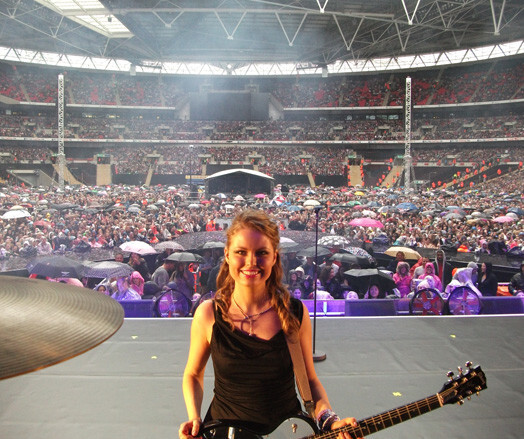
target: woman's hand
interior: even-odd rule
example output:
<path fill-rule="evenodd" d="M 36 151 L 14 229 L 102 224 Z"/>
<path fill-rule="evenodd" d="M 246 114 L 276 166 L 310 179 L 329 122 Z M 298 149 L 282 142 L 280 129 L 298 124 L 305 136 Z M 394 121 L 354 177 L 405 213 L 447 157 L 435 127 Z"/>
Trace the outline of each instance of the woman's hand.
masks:
<path fill-rule="evenodd" d="M 194 419 L 181 424 L 179 430 L 179 439 L 189 439 L 199 437 L 199 432 L 202 421 L 199 419 Z"/>
<path fill-rule="evenodd" d="M 358 425 L 357 421 L 356 419 L 352 417 L 348 417 L 334 422 L 331 426 L 331 430 L 333 430 L 347 426 L 357 427 Z M 337 437 L 337 439 L 352 439 L 352 436 L 347 432 L 341 432 Z M 359 439 L 363 439 L 360 436 Z"/>

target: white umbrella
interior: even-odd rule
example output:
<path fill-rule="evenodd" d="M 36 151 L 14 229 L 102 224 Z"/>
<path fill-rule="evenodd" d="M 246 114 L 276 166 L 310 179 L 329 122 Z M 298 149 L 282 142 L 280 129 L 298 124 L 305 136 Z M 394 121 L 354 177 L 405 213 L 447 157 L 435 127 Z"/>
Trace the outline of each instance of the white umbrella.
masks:
<path fill-rule="evenodd" d="M 145 242 L 141 241 L 130 241 L 124 243 L 120 245 L 120 249 L 125 252 L 136 253 L 142 255 L 152 254 L 156 254 L 157 252 L 153 247 Z"/>
<path fill-rule="evenodd" d="M 305 201 L 304 200 L 303 206 L 307 208 L 313 208 L 320 205 L 320 202 L 317 200 L 313 199 L 309 199 Z"/>
<path fill-rule="evenodd" d="M 3 214 L 1 218 L 4 219 L 14 219 L 23 218 L 31 216 L 31 214 L 26 210 L 9 210 Z"/>
<path fill-rule="evenodd" d="M 340 246 L 349 245 L 350 241 L 346 238 L 342 236 L 338 235 L 327 235 L 323 237 L 321 237 L 318 241 L 318 245 L 324 246 L 327 247 Z"/>
<path fill-rule="evenodd" d="M 234 200 L 237 201 L 245 201 L 245 198 L 240 195 L 238 195 L 234 197 Z"/>

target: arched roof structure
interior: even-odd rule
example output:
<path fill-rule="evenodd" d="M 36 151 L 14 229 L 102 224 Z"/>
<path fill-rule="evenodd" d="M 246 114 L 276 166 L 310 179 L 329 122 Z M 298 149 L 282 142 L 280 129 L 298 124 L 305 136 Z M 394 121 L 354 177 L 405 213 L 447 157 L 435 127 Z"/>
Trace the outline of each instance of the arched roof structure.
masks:
<path fill-rule="evenodd" d="M 524 6 L 520 0 L 308 0 L 293 1 L 273 0 L 179 0 L 148 2 L 136 0 L 0 0 L 0 57 L 5 56 L 6 50 L 16 49 L 21 62 L 30 62 L 36 58 L 53 64 L 74 57 L 96 59 L 97 67 L 109 67 L 116 68 L 119 62 L 134 71 L 145 69 L 163 69 L 164 64 L 181 63 L 184 67 L 177 65 L 183 74 L 193 62 L 202 65 L 206 74 L 238 74 L 258 71 L 247 67 L 257 64 L 278 73 L 279 65 L 292 64 L 292 72 L 324 72 L 347 62 L 355 69 L 367 60 L 374 59 L 376 69 L 383 68 L 406 55 L 426 55 L 453 51 L 465 51 L 473 47 L 484 47 L 500 56 L 523 52 L 521 41 L 524 37 Z M 479 55 L 478 51 L 465 60 L 474 61 Z M 506 46 L 510 42 L 517 42 L 517 47 Z"/>

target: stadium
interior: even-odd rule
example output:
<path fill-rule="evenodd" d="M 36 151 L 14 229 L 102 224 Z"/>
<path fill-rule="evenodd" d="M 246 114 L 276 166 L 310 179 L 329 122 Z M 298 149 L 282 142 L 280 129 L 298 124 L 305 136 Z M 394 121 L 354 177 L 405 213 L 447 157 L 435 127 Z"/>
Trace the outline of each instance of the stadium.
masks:
<path fill-rule="evenodd" d="M 326 330 L 319 335 L 329 358 L 337 358 L 334 374 L 349 386 L 363 387 L 341 365 L 354 347 L 349 339 L 342 342 L 348 348 L 339 352 L 332 336 L 343 321 L 344 331 L 363 331 L 393 342 L 396 330 L 406 338 L 423 320 L 436 346 L 445 350 L 448 327 L 488 344 L 491 331 L 499 331 L 502 341 L 492 350 L 478 351 L 463 344 L 457 350 L 468 355 L 478 354 L 491 370 L 501 370 L 497 397 L 508 396 L 510 366 L 505 358 L 515 357 L 522 376 L 521 341 L 508 348 L 502 335 L 510 334 L 523 312 L 521 277 L 524 256 L 524 7 L 516 0 L 139 1 L 0 0 L 0 272 L 7 277 L 41 277 L 96 289 L 102 286 L 125 310 L 124 329 L 115 338 L 120 342 L 140 330 L 146 342 L 155 344 L 160 325 L 181 331 L 158 342 L 158 350 L 187 340 L 189 318 L 201 301 L 214 293 L 212 269 L 219 264 L 225 232 L 235 215 L 248 207 L 266 210 L 281 228 L 281 249 L 288 288 L 318 313 Z M 65 382 L 76 360 L 83 371 L 73 380 L 82 389 L 98 374 L 116 385 L 121 373 L 145 385 L 143 369 L 157 378 L 146 384 L 160 392 L 164 386 L 179 398 L 181 349 L 158 367 L 134 356 L 136 369 L 119 365 L 113 374 L 114 356 L 97 356 L 97 350 L 55 368 Z M 65 427 L 73 438 L 90 431 L 99 438 L 124 430 L 127 437 L 144 437 L 148 422 L 117 415 L 111 419 L 110 403 L 97 400 L 96 394 L 80 405 L 87 415 L 75 423 L 77 412 L 46 421 L 61 409 L 52 405 L 40 416 L 31 409 L 46 432 L 34 437 L 55 437 Z M 359 376 L 374 359 L 373 380 L 388 360 L 405 387 L 408 367 L 399 358 L 403 353 L 416 364 L 413 373 L 424 380 L 424 365 L 408 345 L 395 345 L 382 357 L 361 347 L 373 343 L 366 335 L 360 346 L 364 353 L 354 365 Z M 184 269 L 192 279 L 188 291 L 160 285 L 157 291 L 148 292 L 156 271 L 171 254 L 193 254 Z M 114 273 L 96 271 L 97 265 L 122 259 L 142 280 L 140 301 L 120 296 Z M 418 281 L 407 286 L 391 281 L 402 261 L 412 270 L 432 261 L 440 278 L 439 289 L 434 283 L 418 290 Z M 426 438 L 454 437 L 441 419 L 398 428 L 389 437 L 414 431 Z M 71 276 L 37 270 L 39 260 L 58 257 L 74 260 L 83 270 Z M 9 410 L 0 416 L 7 437 L 33 437 L 31 424 Z M 519 437 L 523 421 L 511 411 L 498 414 L 497 426 L 507 437 Z M 177 434 L 169 414 L 169 404 L 162 402 L 153 415 L 159 434 Z M 348 270 L 378 270 L 377 281 L 383 301 L 371 300 L 372 279 L 344 277 Z M 6 397 L 26 406 L 31 396 L 10 383 L 32 379 L 23 377 L 5 382 Z M 32 375 L 42 395 L 63 384 L 54 384 L 45 372 Z M 112 404 L 139 403 L 134 395 L 118 398 L 100 390 Z M 434 358 L 431 345 L 418 338 L 420 355 Z M 493 432 L 480 420 L 474 428 L 476 438 Z M 481 412 L 492 417 L 497 403 L 490 399 Z M 445 279 L 436 254 L 442 253 L 450 278 Z M 147 244 L 153 251 L 136 250 L 130 244 Z M 317 265 L 308 278 L 308 259 Z M 496 284 L 480 281 L 490 273 Z M 93 407 L 102 406 L 108 411 L 101 416 Z M 456 361 L 453 353 L 446 351 L 445 360 Z M 332 389 L 337 404 L 343 396 Z"/>

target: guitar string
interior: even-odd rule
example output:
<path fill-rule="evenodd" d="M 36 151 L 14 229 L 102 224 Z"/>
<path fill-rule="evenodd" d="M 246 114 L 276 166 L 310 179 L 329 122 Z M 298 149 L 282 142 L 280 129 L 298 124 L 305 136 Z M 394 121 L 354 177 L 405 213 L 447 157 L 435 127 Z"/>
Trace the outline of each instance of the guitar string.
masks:
<path fill-rule="evenodd" d="M 371 425 L 376 427 L 377 422 L 371 420 L 377 418 L 384 419 L 384 416 L 389 414 L 389 419 L 393 420 L 390 413 L 395 411 L 399 412 L 399 416 L 400 422 L 405 421 L 402 418 L 402 414 L 408 414 L 412 411 L 407 407 L 417 408 L 418 412 L 418 416 L 422 414 L 419 409 L 423 403 L 426 404 L 431 412 L 430 400 L 435 400 L 432 402 L 438 402 L 438 398 L 437 394 L 422 400 L 410 403 L 405 406 L 390 410 L 390 411 L 362 420 L 362 422 L 366 420 L 372 424 L 367 424 L 367 423 L 362 426 L 358 425 L 355 427 L 351 426 L 347 426 L 322 434 L 310 436 L 308 438 L 322 437 L 325 438 L 336 438 L 341 430 L 353 434 L 360 430 L 360 434 L 364 434 L 363 428 L 366 428 L 370 433 L 374 433 L 368 429 Z M 441 395 L 446 396 L 456 389 L 449 389 L 440 393 Z M 396 425 L 394 422 L 392 425 Z"/>

